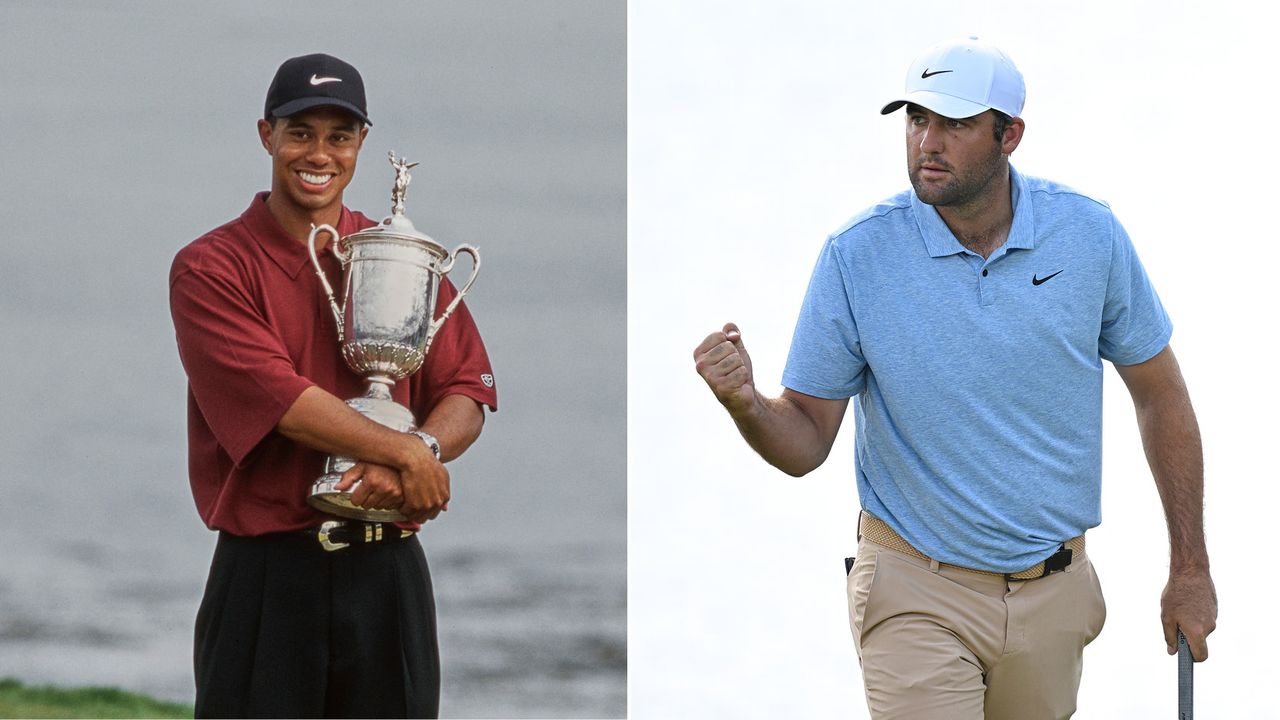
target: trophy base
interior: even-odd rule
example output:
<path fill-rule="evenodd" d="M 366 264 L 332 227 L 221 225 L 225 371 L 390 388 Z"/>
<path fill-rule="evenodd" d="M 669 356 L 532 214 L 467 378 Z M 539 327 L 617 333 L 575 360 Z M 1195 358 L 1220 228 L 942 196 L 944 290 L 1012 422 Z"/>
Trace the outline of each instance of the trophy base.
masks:
<path fill-rule="evenodd" d="M 398 522 L 407 521 L 406 517 L 396 509 L 369 509 L 352 505 L 350 498 L 355 489 L 360 486 L 357 482 L 349 491 L 336 491 L 342 475 L 357 463 L 355 459 L 332 455 L 326 459 L 324 473 L 313 484 L 307 500 L 308 504 L 319 511 L 344 518 L 374 522 Z M 392 400 L 389 391 L 389 379 L 370 378 L 370 385 L 365 396 L 346 401 L 348 405 L 370 419 L 399 432 L 406 432 L 416 428 L 412 412 Z"/>
<path fill-rule="evenodd" d="M 368 509 L 351 504 L 351 491 L 338 491 L 334 489 L 341 479 L 341 473 L 330 473 L 321 477 L 313 484 L 311 492 L 307 499 L 308 504 L 319 511 L 344 518 L 374 522 L 404 522 L 408 519 L 396 509 Z M 359 482 L 351 490 L 359 487 Z"/>

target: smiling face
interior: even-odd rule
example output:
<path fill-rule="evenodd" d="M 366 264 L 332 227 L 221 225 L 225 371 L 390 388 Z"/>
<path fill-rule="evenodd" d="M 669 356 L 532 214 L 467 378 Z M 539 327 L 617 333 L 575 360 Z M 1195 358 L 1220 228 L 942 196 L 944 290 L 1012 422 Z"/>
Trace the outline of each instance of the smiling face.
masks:
<path fill-rule="evenodd" d="M 916 194 L 927 204 L 944 207 L 962 207 L 984 202 L 989 191 L 998 184 L 1001 172 L 1008 173 L 1007 155 L 1017 147 L 1022 133 L 1022 121 L 1014 117 L 998 139 L 994 135 L 992 110 L 972 117 L 960 119 L 948 118 L 911 103 L 907 107 L 906 143 L 909 177 Z"/>
<path fill-rule="evenodd" d="M 287 228 L 296 221 L 336 224 L 341 211 L 342 194 L 354 174 L 358 152 L 368 131 L 352 113 L 334 107 L 320 107 L 270 121 L 260 119 L 258 126 L 261 142 L 272 158 L 272 184 L 268 205 Z"/>

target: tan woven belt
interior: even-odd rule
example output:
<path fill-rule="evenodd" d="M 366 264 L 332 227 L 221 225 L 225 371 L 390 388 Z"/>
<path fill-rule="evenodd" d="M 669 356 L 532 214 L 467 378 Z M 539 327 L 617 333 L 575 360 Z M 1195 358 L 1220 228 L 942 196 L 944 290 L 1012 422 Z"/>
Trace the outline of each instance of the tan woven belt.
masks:
<path fill-rule="evenodd" d="M 1064 543 L 1062 549 L 1045 561 L 1040 562 L 1025 570 L 1014 573 L 999 573 L 952 565 L 945 563 L 939 564 L 958 568 L 966 571 L 1017 580 L 1028 580 L 1043 577 L 1055 571 L 1064 569 L 1072 560 L 1083 553 L 1085 546 L 1085 535 L 1080 535 Z M 883 521 L 864 511 L 860 515 L 859 531 L 861 536 L 871 541 L 899 552 L 932 562 L 932 558 L 925 555 L 911 545 Z"/>

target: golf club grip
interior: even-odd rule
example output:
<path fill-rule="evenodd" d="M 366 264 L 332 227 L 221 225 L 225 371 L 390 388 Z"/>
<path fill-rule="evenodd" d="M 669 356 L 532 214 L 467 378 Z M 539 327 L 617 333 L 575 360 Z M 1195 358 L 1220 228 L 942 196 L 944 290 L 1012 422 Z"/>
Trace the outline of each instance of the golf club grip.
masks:
<path fill-rule="evenodd" d="M 1179 628 L 1178 633 L 1178 702 L 1179 720 L 1192 720 L 1193 716 L 1193 659 L 1186 639 Z"/>

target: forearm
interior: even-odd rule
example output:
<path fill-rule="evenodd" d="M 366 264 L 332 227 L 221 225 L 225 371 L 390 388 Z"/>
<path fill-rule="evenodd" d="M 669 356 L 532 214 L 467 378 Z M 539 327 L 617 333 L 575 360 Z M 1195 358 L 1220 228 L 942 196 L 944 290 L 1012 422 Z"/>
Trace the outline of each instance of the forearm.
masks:
<path fill-rule="evenodd" d="M 1185 386 L 1163 394 L 1159 398 L 1137 405 L 1137 418 L 1145 452 L 1159 492 L 1168 527 L 1171 555 L 1171 569 L 1209 568 L 1203 528 L 1203 455 L 1198 425 Z"/>
<path fill-rule="evenodd" d="M 767 398 L 756 391 L 750 359 L 736 324 L 727 323 L 722 331 L 710 333 L 693 352 L 695 367 L 737 426 L 744 439 L 767 462 L 790 475 L 800 477 L 818 467 L 829 454 L 849 400 L 821 398 L 786 389 L 780 398 Z"/>
<path fill-rule="evenodd" d="M 1216 594 L 1210 574 L 1203 527 L 1203 458 L 1198 426 L 1186 387 L 1172 349 L 1167 347 L 1145 362 L 1115 366 L 1133 398 L 1142 442 L 1164 509 L 1171 548 L 1169 579 L 1161 596 L 1161 624 L 1167 649 L 1170 654 L 1176 653 L 1178 631 L 1182 629 L 1196 661 L 1204 660 L 1208 655 L 1206 638 L 1216 627 L 1217 605 Z"/>
<path fill-rule="evenodd" d="M 741 412 L 730 413 L 744 439 L 765 461 L 790 475 L 797 477 L 804 475 L 820 466 L 828 456 L 834 439 L 834 430 L 825 432 L 819 422 L 795 399 L 785 394 L 779 398 L 766 398 L 757 394 L 751 407 Z"/>
<path fill-rule="evenodd" d="M 367 418 L 330 393 L 314 386 L 302 393 L 277 424 L 277 431 L 289 439 L 319 451 L 396 468 L 404 468 L 412 462 L 415 453 L 426 446 L 419 438 L 406 433 L 398 432 Z"/>
<path fill-rule="evenodd" d="M 422 430 L 436 438 L 440 445 L 442 462 L 447 462 L 461 456 L 479 436 L 484 424 L 484 413 L 479 403 L 469 397 L 462 395 L 448 395 L 434 406 L 422 426 Z"/>

